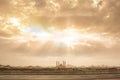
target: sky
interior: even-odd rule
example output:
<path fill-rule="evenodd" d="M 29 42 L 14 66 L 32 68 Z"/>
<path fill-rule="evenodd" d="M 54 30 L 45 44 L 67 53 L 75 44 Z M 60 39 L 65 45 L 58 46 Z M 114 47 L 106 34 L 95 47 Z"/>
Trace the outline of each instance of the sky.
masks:
<path fill-rule="evenodd" d="M 120 0 L 0 0 L 0 64 L 6 65 L 10 65 L 21 66 L 28 65 L 51 66 L 55 66 L 55 62 L 58 61 L 66 61 L 68 65 L 69 64 L 77 66 L 103 65 L 114 66 L 120 66 L 120 14 Z"/>

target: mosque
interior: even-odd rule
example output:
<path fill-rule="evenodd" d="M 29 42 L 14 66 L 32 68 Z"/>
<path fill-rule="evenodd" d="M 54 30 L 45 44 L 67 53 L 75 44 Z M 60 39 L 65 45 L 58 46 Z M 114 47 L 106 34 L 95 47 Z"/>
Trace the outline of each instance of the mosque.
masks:
<path fill-rule="evenodd" d="M 56 68 L 66 68 L 66 61 L 64 61 L 61 63 L 58 61 L 56 61 Z"/>

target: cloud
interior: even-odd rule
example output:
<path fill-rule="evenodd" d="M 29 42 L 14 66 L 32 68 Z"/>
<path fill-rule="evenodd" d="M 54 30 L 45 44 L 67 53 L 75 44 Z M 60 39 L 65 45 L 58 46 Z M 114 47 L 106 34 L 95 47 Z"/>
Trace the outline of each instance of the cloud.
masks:
<path fill-rule="evenodd" d="M 0 53 L 1 55 L 5 53 L 7 55 L 11 55 L 20 54 L 24 56 L 26 55 L 29 56 L 37 56 L 41 57 L 50 56 L 61 56 L 72 55 L 70 54 L 77 56 L 113 56 L 119 56 L 120 54 L 119 55 L 120 49 L 119 51 L 120 46 L 119 41 L 120 43 L 120 28 L 119 24 L 120 20 L 120 10 L 119 12 L 120 6 L 120 1 L 118 0 L 66 0 L 0 0 L 0 50 L 1 48 Z M 85 32 L 89 34 L 93 33 L 98 34 L 102 36 L 101 40 L 104 39 L 109 39 L 104 42 L 96 41 L 93 40 L 89 41 L 85 41 L 90 44 L 88 45 L 75 45 L 75 48 L 69 48 L 61 46 L 57 46 L 57 48 L 52 41 L 49 41 L 45 43 L 41 43 L 37 41 L 28 40 L 27 42 L 23 39 L 27 36 L 29 36 L 28 39 L 31 38 L 29 34 L 26 33 L 27 29 L 34 29 L 32 28 L 37 27 L 41 28 L 42 27 L 41 31 L 48 31 L 49 33 L 49 28 L 54 28 L 62 31 L 67 28 L 69 27 L 73 27 L 79 30 L 83 30 L 83 34 Z M 9 18 L 15 18 L 20 24 L 15 26 L 14 22 L 10 22 Z M 22 43 L 18 42 L 16 41 L 23 41 Z"/>

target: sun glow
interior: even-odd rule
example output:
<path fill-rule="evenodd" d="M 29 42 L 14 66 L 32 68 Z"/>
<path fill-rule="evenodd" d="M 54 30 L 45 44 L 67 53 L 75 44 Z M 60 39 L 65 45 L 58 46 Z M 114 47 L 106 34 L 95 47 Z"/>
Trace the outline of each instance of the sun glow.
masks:
<path fill-rule="evenodd" d="M 33 28 L 29 28 L 29 30 L 26 29 L 28 28 L 21 28 L 23 32 L 22 33 L 24 34 L 19 35 L 16 40 L 20 42 L 25 42 L 34 41 L 34 42 L 36 41 L 44 44 L 48 42 L 52 42 L 55 46 L 60 47 L 64 47 L 62 46 L 66 47 L 73 48 L 78 45 L 85 46 L 92 46 L 91 42 L 98 42 L 105 45 L 105 46 L 107 45 L 108 46 L 113 44 L 112 41 L 113 40 L 109 38 L 104 36 L 103 34 L 93 33 L 87 33 L 87 32 L 82 30 L 81 32 L 79 29 L 77 29 L 72 27 L 66 28 L 62 30 L 56 29 L 53 27 L 50 28 L 52 29 L 37 28 L 37 32 L 34 26 L 34 30 Z"/>
<path fill-rule="evenodd" d="M 53 41 L 57 44 L 64 44 L 68 47 L 70 47 L 74 48 L 74 45 L 77 45 L 79 41 L 79 34 L 78 30 L 71 28 L 67 28 L 67 29 L 62 30 L 64 31 L 56 31 L 56 33 L 55 33 Z"/>
<path fill-rule="evenodd" d="M 11 23 L 15 26 L 19 26 L 20 24 L 19 19 L 15 18 L 9 18 L 10 23 Z"/>
<path fill-rule="evenodd" d="M 9 18 L 9 22 L 14 26 L 12 27 L 19 29 L 20 33 L 19 35 L 18 33 L 18 35 L 14 37 L 15 42 L 25 43 L 33 41 L 31 42 L 38 42 L 44 44 L 49 43 L 47 42 L 51 42 L 57 47 L 61 47 L 76 48 L 74 47 L 78 45 L 83 46 L 92 46 L 93 44 L 91 43 L 96 42 L 97 42 L 104 45 L 104 46 L 108 46 L 106 47 L 113 45 L 114 43 L 113 39 L 112 39 L 104 34 L 105 33 L 91 33 L 86 30 L 80 29 L 78 29 L 73 26 L 70 27 L 70 26 L 62 30 L 56 29 L 58 28 L 52 27 L 45 28 L 42 26 L 34 26 L 30 27 L 29 25 L 29 27 L 20 23 L 19 19 L 15 18 Z"/>

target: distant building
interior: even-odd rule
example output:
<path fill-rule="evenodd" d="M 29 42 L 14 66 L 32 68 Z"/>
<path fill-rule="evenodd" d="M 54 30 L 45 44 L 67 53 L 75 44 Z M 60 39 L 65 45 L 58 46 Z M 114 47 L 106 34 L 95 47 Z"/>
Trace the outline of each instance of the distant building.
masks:
<path fill-rule="evenodd" d="M 58 61 L 56 61 L 56 68 L 66 68 L 66 61 L 64 61 L 61 63 Z"/>

